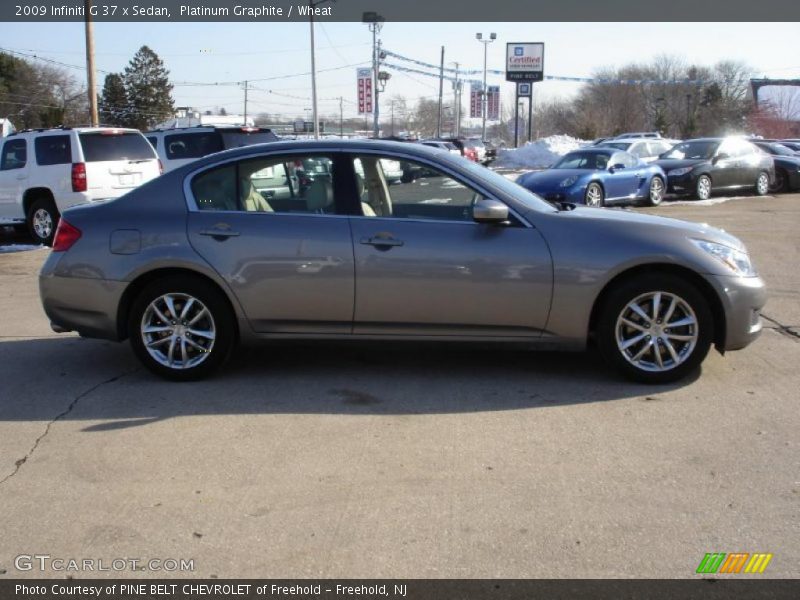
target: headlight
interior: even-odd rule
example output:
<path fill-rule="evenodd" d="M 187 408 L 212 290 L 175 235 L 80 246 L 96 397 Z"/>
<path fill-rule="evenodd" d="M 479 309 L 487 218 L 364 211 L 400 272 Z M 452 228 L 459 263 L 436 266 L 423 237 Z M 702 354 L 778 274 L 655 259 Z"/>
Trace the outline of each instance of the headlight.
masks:
<path fill-rule="evenodd" d="M 675 176 L 675 177 L 684 175 L 688 173 L 693 170 L 694 167 L 683 167 L 685 168 L 680 168 L 672 170 L 668 172 L 668 176 Z"/>
<path fill-rule="evenodd" d="M 568 177 L 561 181 L 559 185 L 561 187 L 568 187 L 572 185 L 577 181 L 578 177 L 575 175 Z"/>
<path fill-rule="evenodd" d="M 746 251 L 742 251 L 720 244 L 704 240 L 691 239 L 691 241 L 699 248 L 712 256 L 724 264 L 736 274 L 742 276 L 754 276 L 757 274 Z"/>

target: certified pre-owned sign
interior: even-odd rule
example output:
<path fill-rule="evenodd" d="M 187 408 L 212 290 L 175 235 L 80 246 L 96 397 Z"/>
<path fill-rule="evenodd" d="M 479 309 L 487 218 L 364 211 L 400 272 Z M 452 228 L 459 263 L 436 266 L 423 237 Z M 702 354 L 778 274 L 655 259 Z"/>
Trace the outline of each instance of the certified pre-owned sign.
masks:
<path fill-rule="evenodd" d="M 506 78 L 507 81 L 529 81 L 534 82 L 543 80 L 544 62 L 544 43 L 507 43 Z"/>

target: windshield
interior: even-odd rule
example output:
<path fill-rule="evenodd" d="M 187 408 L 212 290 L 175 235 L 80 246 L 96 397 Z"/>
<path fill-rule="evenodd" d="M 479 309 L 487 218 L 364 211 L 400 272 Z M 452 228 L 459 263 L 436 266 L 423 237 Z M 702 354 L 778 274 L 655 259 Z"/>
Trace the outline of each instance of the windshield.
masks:
<path fill-rule="evenodd" d="M 597 152 L 573 152 L 566 155 L 551 168 L 556 169 L 575 169 L 598 170 L 606 169 L 608 164 L 609 158 L 608 154 Z"/>
<path fill-rule="evenodd" d="M 108 131 L 102 132 L 80 133 L 79 138 L 83 151 L 85 162 L 91 162 L 156 159 L 157 156 L 154 149 L 141 133 L 135 132 L 120 133 Z"/>
<path fill-rule="evenodd" d="M 678 144 L 668 152 L 662 156 L 662 158 L 673 159 L 708 159 L 712 157 L 719 146 L 720 141 L 695 141 Z"/>

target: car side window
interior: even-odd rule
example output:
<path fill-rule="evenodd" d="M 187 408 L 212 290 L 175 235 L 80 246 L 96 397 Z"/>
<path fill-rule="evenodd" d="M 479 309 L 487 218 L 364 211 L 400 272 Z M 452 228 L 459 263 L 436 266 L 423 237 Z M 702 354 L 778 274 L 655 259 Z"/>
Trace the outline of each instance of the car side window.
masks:
<path fill-rule="evenodd" d="M 37 164 L 41 166 L 67 164 L 72 162 L 71 141 L 69 135 L 49 135 L 39 137 L 35 139 L 34 146 Z"/>
<path fill-rule="evenodd" d="M 23 139 L 13 139 L 8 141 L 4 144 L 0 161 L 0 170 L 8 170 L 24 168 L 27 161 L 27 152 L 26 141 Z"/>
<path fill-rule="evenodd" d="M 423 219 L 454 221 L 473 221 L 473 206 L 483 196 L 454 178 L 428 165 L 412 161 L 363 155 L 355 158 L 353 163 L 356 179 L 356 187 L 363 215 L 371 217 Z"/>
<path fill-rule="evenodd" d="M 157 149 L 157 145 L 158 139 L 156 136 L 147 136 L 146 140 L 147 139 L 153 147 L 155 149 Z"/>
<path fill-rule="evenodd" d="M 333 178 L 332 159 L 324 156 L 285 156 L 248 159 L 206 171 L 192 179 L 191 188 L 198 210 L 276 213 L 337 214 L 333 188 Z"/>
<path fill-rule="evenodd" d="M 223 150 L 222 138 L 218 132 L 195 132 L 193 133 L 186 133 L 165 135 L 163 141 L 167 158 L 171 160 L 197 158 Z"/>

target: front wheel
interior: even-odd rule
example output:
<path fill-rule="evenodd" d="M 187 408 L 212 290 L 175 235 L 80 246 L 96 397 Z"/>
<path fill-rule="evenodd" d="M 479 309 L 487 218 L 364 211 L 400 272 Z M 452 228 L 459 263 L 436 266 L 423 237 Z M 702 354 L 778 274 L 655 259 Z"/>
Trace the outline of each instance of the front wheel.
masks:
<path fill-rule="evenodd" d="M 135 299 L 129 315 L 128 330 L 133 350 L 142 363 L 150 370 L 168 379 L 183 381 L 200 379 L 210 374 L 226 360 L 232 349 L 236 338 L 234 316 L 223 293 L 209 283 L 189 276 L 178 276 L 156 281 L 148 285 Z"/>
<path fill-rule="evenodd" d="M 651 181 L 649 188 L 649 194 L 648 192 L 647 202 L 649 206 L 657 206 L 661 204 L 664 196 L 665 188 L 663 180 L 659 176 L 654 176 Z"/>
<path fill-rule="evenodd" d="M 27 222 L 29 233 L 36 243 L 51 246 L 60 215 L 53 201 L 48 198 L 41 198 L 34 201 L 29 210 L 27 217 Z"/>
<path fill-rule="evenodd" d="M 645 383 L 666 383 L 679 380 L 697 368 L 707 355 L 713 338 L 713 321 L 706 299 L 692 284 L 679 277 L 665 274 L 649 274 L 622 283 L 610 292 L 600 311 L 597 332 L 598 345 L 605 359 L 628 378 Z"/>
<path fill-rule="evenodd" d="M 696 195 L 697 199 L 702 200 L 706 200 L 710 198 L 712 189 L 712 183 L 710 177 L 706 175 L 701 175 L 698 179 L 696 185 Z"/>
<path fill-rule="evenodd" d="M 760 172 L 757 179 L 755 187 L 755 191 L 758 196 L 762 196 L 766 195 L 769 191 L 770 183 L 768 174 L 765 172 Z"/>
<path fill-rule="evenodd" d="M 585 205 L 591 207 L 604 207 L 604 192 L 602 187 L 597 183 L 590 183 L 587 187 L 585 194 Z"/>

